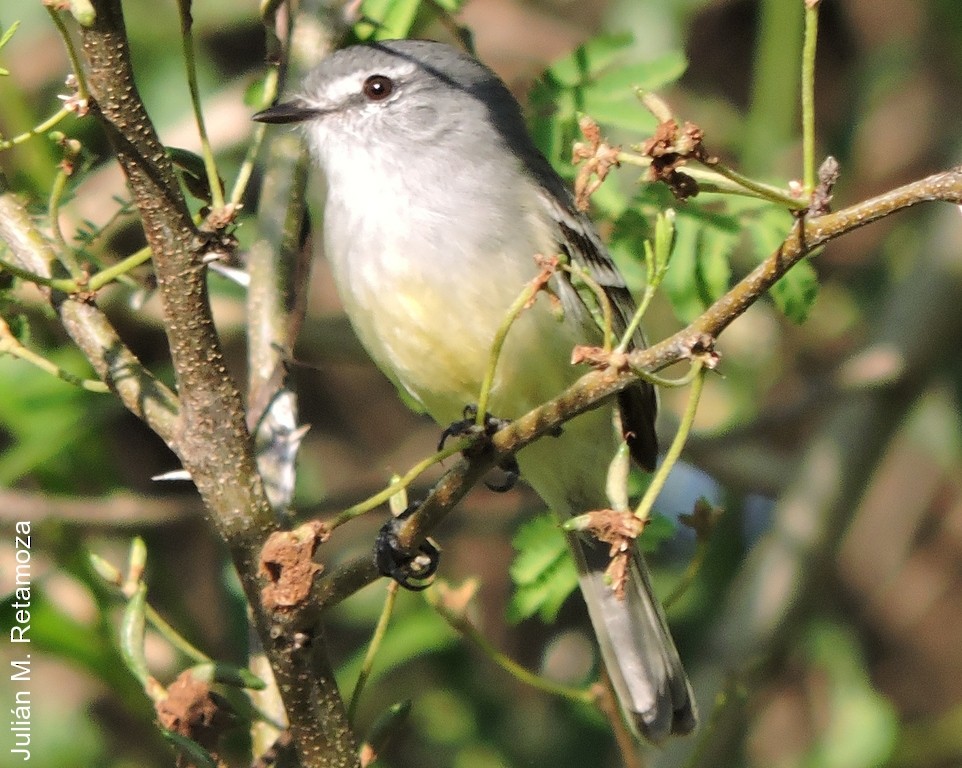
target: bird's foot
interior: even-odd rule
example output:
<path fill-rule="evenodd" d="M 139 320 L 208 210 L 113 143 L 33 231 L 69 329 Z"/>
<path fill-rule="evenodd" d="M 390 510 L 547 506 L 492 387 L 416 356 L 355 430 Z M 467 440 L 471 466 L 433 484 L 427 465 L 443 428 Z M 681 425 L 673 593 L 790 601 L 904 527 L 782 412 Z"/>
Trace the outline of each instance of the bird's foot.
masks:
<path fill-rule="evenodd" d="M 463 452 L 468 456 L 477 455 L 490 447 L 490 439 L 496 432 L 509 424 L 510 420 L 498 418 L 486 412 L 483 421 L 478 423 L 477 416 L 478 410 L 476 405 L 467 405 L 462 414 L 463 418 L 449 425 L 442 433 L 437 449 L 441 451 L 449 438 L 464 436 L 478 436 L 477 440 Z M 495 492 L 502 493 L 513 489 L 520 476 L 520 469 L 515 457 L 511 455 L 501 460 L 497 465 L 505 474 L 504 480 L 499 483 L 485 482 L 486 487 Z"/>
<path fill-rule="evenodd" d="M 431 585 L 431 579 L 438 569 L 440 558 L 440 550 L 430 539 L 426 539 L 413 549 L 401 546 L 398 535 L 401 525 L 419 506 L 421 502 L 414 502 L 401 514 L 388 520 L 380 530 L 375 543 L 375 564 L 380 574 L 393 579 L 404 588 L 413 591 L 421 591 Z"/>

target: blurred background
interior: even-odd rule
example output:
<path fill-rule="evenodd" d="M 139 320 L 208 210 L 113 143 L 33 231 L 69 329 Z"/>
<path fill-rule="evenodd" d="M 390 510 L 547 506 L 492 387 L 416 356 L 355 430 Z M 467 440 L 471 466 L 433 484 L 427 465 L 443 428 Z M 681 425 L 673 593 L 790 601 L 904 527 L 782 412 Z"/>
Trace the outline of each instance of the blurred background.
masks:
<path fill-rule="evenodd" d="M 645 754 L 651 765 L 840 766 L 952 766 L 962 764 L 962 354 L 962 228 L 957 208 L 932 205 L 900 214 L 835 241 L 813 260 L 821 285 L 807 323 L 793 324 L 770 301 L 757 304 L 720 338 L 721 374 L 708 380 L 691 445 L 655 509 L 672 520 L 704 496 L 724 512 L 703 549 L 684 526 L 652 558 L 659 592 L 670 593 L 697 552 L 701 568 L 668 614 L 683 657 L 692 673 L 708 732 Z M 198 499 L 187 483 L 153 483 L 151 476 L 178 468 L 175 456 L 111 397 L 84 392 L 8 357 L 0 357 L 0 594 L 12 589 L 14 521 L 32 521 L 33 766 L 166 766 L 174 760 L 152 723 L 153 712 L 116 650 L 121 601 L 89 568 L 87 551 L 123 565 L 132 535 L 147 541 L 149 601 L 192 642 L 215 658 L 244 663 L 247 641 L 244 607 L 224 553 L 207 529 Z M 689 62 L 684 76 L 662 93 L 678 116 L 700 124 L 712 152 L 744 172 L 781 185 L 801 174 L 797 100 L 802 14 L 786 0 L 470 0 L 458 19 L 473 31 L 478 55 L 505 79 L 523 102 L 545 68 L 600 32 L 630 32 L 635 61 L 681 50 Z M 958 94 L 962 85 L 962 14 L 956 0 L 837 0 L 822 7 L 816 82 L 819 151 L 841 162 L 836 209 L 957 163 L 962 138 Z M 465 643 L 415 594 L 403 593 L 359 712 L 362 731 L 392 702 L 413 698 L 410 726 L 382 757 L 390 767 L 616 766 L 622 763 L 608 726 L 598 714 L 522 686 Z M 303 423 L 311 425 L 300 459 L 297 504 L 301 516 L 329 516 L 362 499 L 435 449 L 438 428 L 402 405 L 392 387 L 367 361 L 343 319 L 322 259 L 313 266 L 308 312 L 293 364 Z M 476 622 L 497 646 L 530 668 L 576 684 L 593 679 L 595 660 L 581 598 L 571 597 L 555 623 L 506 621 L 514 534 L 541 506 L 524 488 L 498 495 L 479 487 L 438 530 L 444 580 L 479 579 Z M 264 41 L 255 5 L 211 0 L 193 5 L 201 89 L 211 136 L 228 177 L 237 168 L 252 130 L 243 94 L 263 72 Z M 56 110 L 68 64 L 59 38 L 40 4 L 0 3 L 0 24 L 23 23 L 0 57 L 0 134 L 16 136 Z M 178 46 L 176 5 L 129 0 L 124 6 L 141 93 L 165 143 L 198 151 Z M 61 129 L 83 141 L 83 176 L 63 214 L 68 233 L 104 225 L 123 207 L 124 183 L 92 121 L 69 119 Z M 157 299 L 144 272 L 140 290 L 113 287 L 98 298 L 129 345 L 162 379 L 171 380 Z M 341 681 L 350 690 L 384 598 L 383 580 L 338 606 L 327 622 Z M 75 374 L 90 375 L 34 291 L 23 287 L 4 300 L 3 317 L 25 319 L 32 345 Z M 0 153 L 0 170 L 42 213 L 61 155 L 42 137 Z M 239 381 L 245 378 L 244 296 L 240 288 L 211 277 L 217 319 Z M 383 514 L 340 528 L 322 554 L 328 566 L 368 552 Z M 168 644 L 148 632 L 148 652 L 154 674 L 167 683 L 185 663 Z M 671 304 L 661 297 L 647 317 L 648 337 L 657 340 L 681 327 Z M 109 228 L 104 253 L 126 254 L 143 244 L 133 220 Z M 666 444 L 685 402 L 684 393 L 664 393 L 660 429 Z M 750 270 L 757 245 L 744 242 L 732 251 L 733 277 Z M 614 127 L 609 135 L 625 144 L 642 141 L 652 121 L 640 111 L 638 134 Z M 447 39 L 446 29 L 427 18 L 417 35 Z M 17 687 L 0 671 L 0 710 Z M 632 186 L 638 171 L 623 167 L 610 184 Z M 0 670 L 20 652 L 0 640 Z M 7 765 L 10 735 L 0 728 L 0 765 Z M 253 222 L 241 219 L 241 249 L 253 239 Z M 0 615 L 9 626 L 12 599 L 5 599 Z"/>

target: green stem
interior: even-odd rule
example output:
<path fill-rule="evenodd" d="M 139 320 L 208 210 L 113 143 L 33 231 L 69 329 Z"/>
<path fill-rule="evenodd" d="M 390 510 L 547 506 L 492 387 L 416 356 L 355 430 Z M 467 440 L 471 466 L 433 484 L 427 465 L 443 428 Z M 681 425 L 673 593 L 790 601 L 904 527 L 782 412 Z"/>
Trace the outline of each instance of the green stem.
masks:
<path fill-rule="evenodd" d="M 720 175 L 754 193 L 759 197 L 785 206 L 792 210 L 802 210 L 808 208 L 809 202 L 777 187 L 753 180 L 722 164 L 718 164 L 711 167 Z"/>
<path fill-rule="evenodd" d="M 170 644 L 192 660 L 199 663 L 212 663 L 212 659 L 194 646 L 175 630 L 149 603 L 145 603 L 144 614 L 146 619 L 160 635 L 164 637 Z"/>
<path fill-rule="evenodd" d="M 816 185 L 815 137 L 815 65 L 817 41 L 819 2 L 811 0 L 806 0 L 803 50 L 802 55 L 802 76 L 801 89 L 804 186 L 806 197 L 810 197 Z"/>
<path fill-rule="evenodd" d="M 430 589 L 424 593 L 429 603 L 452 628 L 478 647 L 483 654 L 513 677 L 523 683 L 552 695 L 556 695 L 578 703 L 594 705 L 597 697 L 591 689 L 576 688 L 549 680 L 530 671 L 499 650 L 465 617 L 455 613 L 442 604 L 438 598 L 435 589 Z"/>
<path fill-rule="evenodd" d="M 60 205 L 70 174 L 62 166 L 54 180 L 48 202 L 48 215 L 54 239 L 58 247 L 57 254 L 58 259 L 74 280 L 79 282 L 83 273 L 71 249 L 65 240 L 59 220 L 60 214 Z"/>
<path fill-rule="evenodd" d="M 81 378 L 64 370 L 51 361 L 22 345 L 18 339 L 14 336 L 6 322 L 0 317 L 0 355 L 7 354 L 27 362 L 44 371 L 64 381 L 91 392 L 102 393 L 110 393 L 109 387 L 102 381 Z"/>
<path fill-rule="evenodd" d="M 797 137 L 797 121 L 798 95 L 793 86 L 797 81 L 802 39 L 803 13 L 800 0 L 761 0 L 757 13 L 758 25 L 750 108 L 743 125 L 739 167 L 751 174 L 770 173 L 774 162 Z"/>
<path fill-rule="evenodd" d="M 85 103 L 89 98 L 89 90 L 86 80 L 85 74 L 71 36 L 58 11 L 51 5 L 44 3 L 45 8 L 57 28 L 71 63 L 72 72 L 76 82 L 77 98 Z M 68 107 L 65 111 L 71 111 Z"/>
<path fill-rule="evenodd" d="M 192 24 L 189 0 L 179 0 L 178 5 L 181 23 L 181 36 L 191 102 L 201 142 L 201 152 L 211 193 L 211 206 L 215 211 L 224 208 L 224 195 L 212 150 L 206 130 L 200 99 L 193 47 Z"/>
<path fill-rule="evenodd" d="M 504 343 L 512 325 L 526 307 L 536 296 L 543 286 L 541 280 L 535 279 L 528 283 L 507 310 L 498 329 L 493 341 L 488 363 L 478 396 L 478 404 L 476 422 L 478 426 L 482 426 L 488 413 L 488 404 L 495 377 L 497 366 Z"/>
<path fill-rule="evenodd" d="M 387 592 L 382 610 L 363 661 L 348 709 L 348 721 L 354 724 L 356 711 L 361 693 L 370 675 L 377 654 L 385 636 L 397 597 L 399 584 L 393 580 L 388 583 Z"/>
<path fill-rule="evenodd" d="M 76 280 L 63 278 L 48 278 L 24 269 L 12 263 L 0 258 L 0 271 L 6 271 L 23 280 L 34 284 L 44 286 L 65 293 L 74 293 L 79 290 L 79 286 Z"/>
<path fill-rule="evenodd" d="M 677 431 L 664 459 L 652 479 L 643 497 L 635 510 L 635 516 L 644 522 L 649 519 L 654 502 L 663 488 L 670 472 L 680 456 L 693 424 L 705 377 L 706 369 L 701 361 L 696 360 L 693 365 L 693 377 L 692 386 L 688 402 Z"/>
<path fill-rule="evenodd" d="M 31 129 L 10 139 L 0 140 L 0 151 L 6 150 L 18 145 L 22 144 L 36 136 L 46 133 L 57 125 L 62 119 L 71 114 L 72 110 L 68 106 L 64 106 L 53 115 Z"/>
<path fill-rule="evenodd" d="M 265 136 L 267 126 L 262 123 L 257 123 L 254 129 L 243 160 L 238 170 L 229 198 L 229 204 L 235 207 L 239 205 L 249 183 L 255 167 L 257 158 Z M 272 103 L 277 94 L 279 83 L 279 70 L 276 66 L 267 71 L 264 81 L 263 95 L 260 106 L 265 108 Z"/>
<path fill-rule="evenodd" d="M 383 490 L 363 501 L 350 507 L 342 512 L 326 525 L 328 530 L 333 530 L 337 527 L 387 502 L 402 489 L 406 488 L 425 471 L 435 464 L 463 451 L 471 443 L 471 439 L 463 439 L 454 442 L 431 456 L 414 465 L 409 471 L 393 482 Z"/>
<path fill-rule="evenodd" d="M 648 282 L 641 300 L 616 349 L 617 352 L 624 352 L 630 346 L 635 333 L 640 325 L 650 303 L 656 292 L 656 287 Z"/>
<path fill-rule="evenodd" d="M 708 551 L 708 540 L 699 540 L 696 550 L 685 571 L 672 591 L 662 602 L 663 608 L 667 611 L 687 592 L 694 582 L 703 564 Z"/>
<path fill-rule="evenodd" d="M 694 382 L 698 375 L 700 370 L 699 366 L 693 365 L 685 375 L 676 379 L 670 379 L 645 371 L 635 371 L 643 380 L 660 387 L 671 388 L 678 388 L 686 386 Z"/>
<path fill-rule="evenodd" d="M 134 268 L 150 260 L 152 253 L 150 248 L 146 246 L 117 263 L 98 272 L 89 278 L 85 287 L 91 291 L 96 291 L 127 273 Z"/>
<path fill-rule="evenodd" d="M 613 339 L 613 316 L 611 302 L 605 290 L 591 275 L 588 271 L 577 264 L 560 264 L 561 268 L 583 281 L 588 288 L 594 293 L 602 312 L 603 348 L 606 352 L 611 350 Z"/>
<path fill-rule="evenodd" d="M 685 167 L 683 172 L 697 181 L 700 192 L 737 195 L 776 203 L 794 210 L 801 210 L 808 207 L 808 202 L 779 187 L 754 180 L 742 175 L 728 167 L 720 164 L 715 164 L 705 168 L 690 165 Z M 623 151 L 618 156 L 618 162 L 645 168 L 650 166 L 652 159 L 629 152 Z"/>
<path fill-rule="evenodd" d="M 654 237 L 644 242 L 644 263 L 646 272 L 645 291 L 640 302 L 615 351 L 621 354 L 630 347 L 651 301 L 654 297 L 667 272 L 675 240 L 675 223 L 676 215 L 674 209 L 667 209 L 656 217 Z"/>

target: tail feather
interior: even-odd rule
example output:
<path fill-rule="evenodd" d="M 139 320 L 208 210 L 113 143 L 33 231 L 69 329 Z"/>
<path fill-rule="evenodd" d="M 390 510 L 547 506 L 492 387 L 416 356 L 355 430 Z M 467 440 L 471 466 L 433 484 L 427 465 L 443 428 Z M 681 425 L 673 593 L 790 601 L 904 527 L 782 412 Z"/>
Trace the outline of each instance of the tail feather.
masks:
<path fill-rule="evenodd" d="M 673 734 L 682 735 L 694 729 L 697 721 L 693 693 L 668 628 L 661 605 L 653 593 L 645 562 L 637 550 L 632 561 L 624 597 L 620 599 L 604 581 L 604 572 L 608 564 L 607 547 L 572 535 L 569 539 L 579 567 L 581 589 L 599 642 L 602 658 L 627 722 L 640 735 L 656 743 Z"/>
<path fill-rule="evenodd" d="M 641 736 L 657 742 L 672 734 L 687 734 L 697 725 L 692 691 L 672 639 L 660 603 L 653 594 L 644 559 L 636 549 L 629 572 L 624 598 L 617 597 L 603 577 L 609 563 L 608 546 L 587 538 L 572 534 L 568 538 L 579 569 L 580 584 L 604 663 L 628 723 Z M 562 521 L 571 515 L 608 506 L 605 490 L 605 471 L 617 444 L 609 409 L 597 409 L 568 422 L 560 436 L 547 438 L 524 448 L 517 456 L 523 476 Z"/>

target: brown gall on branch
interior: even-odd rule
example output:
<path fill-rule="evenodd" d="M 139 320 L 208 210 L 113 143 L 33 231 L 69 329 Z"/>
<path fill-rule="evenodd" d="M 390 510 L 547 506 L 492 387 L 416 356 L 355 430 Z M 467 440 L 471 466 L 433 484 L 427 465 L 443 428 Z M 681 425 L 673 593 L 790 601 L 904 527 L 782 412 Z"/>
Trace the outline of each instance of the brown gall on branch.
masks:
<path fill-rule="evenodd" d="M 167 688 L 167 696 L 156 703 L 155 708 L 159 724 L 166 730 L 196 742 L 206 750 L 217 760 L 218 743 L 221 736 L 230 724 L 231 718 L 224 701 L 210 690 L 209 684 L 195 678 L 190 670 L 186 670 Z M 186 765 L 191 763 L 178 759 L 178 765 Z"/>
<path fill-rule="evenodd" d="M 650 182 L 662 181 L 667 184 L 677 199 L 684 200 L 697 194 L 699 190 L 697 182 L 689 175 L 677 170 L 689 160 L 695 160 L 707 166 L 717 165 L 717 158 L 709 155 L 703 143 L 704 133 L 699 126 L 686 121 L 681 128 L 673 117 L 659 123 L 653 135 L 641 145 L 641 154 L 652 159 L 647 175 Z"/>
<path fill-rule="evenodd" d="M 610 145 L 603 141 L 600 128 L 596 121 L 586 115 L 579 119 L 578 125 L 586 141 L 573 144 L 572 161 L 574 165 L 581 165 L 574 183 L 575 203 L 579 211 L 588 211 L 590 196 L 599 188 L 612 168 L 620 165 L 618 158 L 622 147 Z"/>
<path fill-rule="evenodd" d="M 290 609 L 303 603 L 309 596 L 315 575 L 323 571 L 323 566 L 312 560 L 319 544 L 327 540 L 330 534 L 322 523 L 313 520 L 291 531 L 276 531 L 269 536 L 261 551 L 259 572 L 268 582 L 261 592 L 262 607 L 269 612 Z"/>
<path fill-rule="evenodd" d="M 606 581 L 619 601 L 624 599 L 634 547 L 634 542 L 643 531 L 648 521 L 642 521 L 629 510 L 602 509 L 589 512 L 582 516 L 586 520 L 579 528 L 588 531 L 598 540 L 608 544 L 610 562 L 605 574 Z"/>

